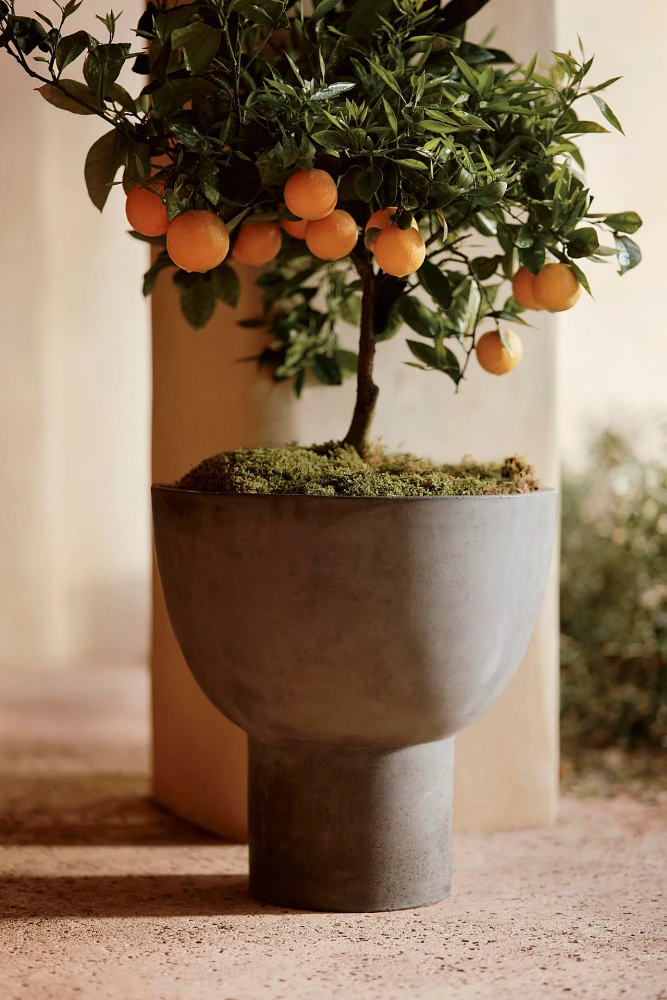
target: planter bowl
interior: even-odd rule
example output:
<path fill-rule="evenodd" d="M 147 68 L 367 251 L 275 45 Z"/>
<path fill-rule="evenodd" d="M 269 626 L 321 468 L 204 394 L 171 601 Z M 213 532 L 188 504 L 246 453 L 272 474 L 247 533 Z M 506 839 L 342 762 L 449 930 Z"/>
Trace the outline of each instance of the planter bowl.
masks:
<path fill-rule="evenodd" d="M 328 910 L 376 910 L 416 906 L 442 899 L 449 889 L 453 735 L 483 713 L 499 696 L 520 664 L 534 628 L 546 581 L 556 522 L 557 492 L 550 489 L 519 495 L 416 498 L 363 498 L 213 494 L 156 485 L 152 490 L 157 559 L 170 618 L 188 666 L 210 701 L 250 736 L 250 816 L 251 890 L 258 898 L 285 905 Z"/>

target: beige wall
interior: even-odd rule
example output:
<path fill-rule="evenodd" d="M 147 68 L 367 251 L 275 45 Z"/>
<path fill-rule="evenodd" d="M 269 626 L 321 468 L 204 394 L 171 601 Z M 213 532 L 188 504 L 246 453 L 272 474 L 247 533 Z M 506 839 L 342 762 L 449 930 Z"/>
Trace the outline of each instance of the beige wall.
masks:
<path fill-rule="evenodd" d="M 566 460 L 579 463 L 591 428 L 606 424 L 631 427 L 633 435 L 650 438 L 658 426 L 664 449 L 667 414 L 667 317 L 664 306 L 665 268 L 664 234 L 667 221 L 667 188 L 663 179 L 667 142 L 661 122 L 661 98 L 667 40 L 667 5 L 661 0 L 636 0 L 630 5 L 620 0 L 557 0 L 557 48 L 575 48 L 579 32 L 589 55 L 596 54 L 591 76 L 595 84 L 620 74 L 624 78 L 606 92 L 608 100 L 624 127 L 626 138 L 611 129 L 610 135 L 582 137 L 588 180 L 596 196 L 595 211 L 635 209 L 646 222 L 635 238 L 644 249 L 642 266 L 619 279 L 614 265 L 587 267 L 596 301 L 584 296 L 577 308 L 559 319 L 559 384 L 560 426 Z M 581 114 L 604 122 L 591 98 L 581 101 Z"/>
<path fill-rule="evenodd" d="M 87 199 L 82 169 L 87 149 L 107 127 L 97 119 L 71 115 L 48 106 L 33 90 L 34 85 L 3 52 L 0 56 L 0 133 L 4 137 L 0 211 L 0 298 L 2 302 L 0 425 L 0 462 L 3 472 L 0 530 L 0 666 L 57 666 L 79 661 L 125 661 L 146 656 L 150 537 L 148 516 L 150 344 L 147 307 L 140 293 L 140 277 L 147 255 L 144 246 L 127 238 L 121 192 L 114 192 L 103 218 Z M 94 0 L 79 25 L 95 30 L 94 13 L 107 7 Z M 134 26 L 142 4 L 136 0 L 125 7 L 124 21 Z M 138 88 L 141 81 L 134 75 L 131 86 Z"/>

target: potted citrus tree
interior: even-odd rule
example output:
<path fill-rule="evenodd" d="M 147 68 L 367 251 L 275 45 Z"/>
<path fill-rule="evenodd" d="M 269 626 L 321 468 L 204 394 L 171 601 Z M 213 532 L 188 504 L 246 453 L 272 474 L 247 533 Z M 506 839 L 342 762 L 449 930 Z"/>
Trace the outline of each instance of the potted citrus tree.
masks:
<path fill-rule="evenodd" d="M 516 458 L 494 465 L 443 466 L 409 455 L 387 455 L 371 442 L 378 391 L 372 372 L 377 345 L 407 329 L 406 364 L 443 374 L 443 389 L 460 386 L 471 363 L 494 375 L 507 375 L 521 360 L 520 328 L 534 310 L 569 310 L 588 286 L 581 261 L 616 261 L 622 274 L 640 262 L 637 213 L 596 213 L 575 137 L 619 123 L 601 94 L 610 83 L 588 84 L 592 61 L 582 53 L 556 53 L 552 69 L 517 65 L 506 52 L 465 39 L 465 22 L 485 0 L 320 0 L 307 10 L 301 0 L 197 0 L 184 6 L 150 1 L 132 43 L 117 41 L 117 16 L 106 15 L 104 41 L 68 26 L 80 3 L 57 4 L 58 18 L 24 16 L 0 0 L 0 45 L 33 77 L 46 101 L 71 113 L 100 116 L 109 127 L 88 153 L 84 171 L 91 199 L 101 210 L 121 171 L 132 235 L 156 247 L 143 289 L 149 295 L 162 271 L 170 272 L 192 327 L 205 328 L 219 300 L 235 307 L 240 287 L 235 263 L 256 268 L 265 306 L 243 323 L 267 327 L 266 348 L 257 361 L 301 393 L 308 378 L 332 386 L 356 377 L 357 399 L 343 440 L 315 446 L 231 451 L 207 460 L 174 485 L 153 489 L 156 549 L 169 613 L 186 660 L 208 697 L 250 735 L 251 889 L 261 900 L 318 909 L 386 909 L 431 903 L 448 893 L 453 734 L 490 706 L 514 673 L 533 630 L 546 578 L 556 515 L 556 492 L 538 487 L 528 465 Z M 117 80 L 128 59 L 148 80 L 134 97 Z M 343 323 L 357 326 L 357 350 L 349 350 L 338 340 Z M 577 113 L 584 98 L 596 119 Z"/>

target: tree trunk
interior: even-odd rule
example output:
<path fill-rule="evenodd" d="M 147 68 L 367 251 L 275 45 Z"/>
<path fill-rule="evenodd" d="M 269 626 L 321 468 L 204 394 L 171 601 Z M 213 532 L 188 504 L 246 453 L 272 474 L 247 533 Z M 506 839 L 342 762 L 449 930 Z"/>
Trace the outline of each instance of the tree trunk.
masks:
<path fill-rule="evenodd" d="M 362 280 L 362 312 L 360 326 L 356 404 L 351 424 L 343 443 L 353 446 L 362 457 L 367 453 L 371 426 L 375 411 L 379 390 L 373 380 L 373 372 L 375 352 L 374 330 L 375 278 L 372 265 L 368 259 L 356 260 L 358 271 Z"/>

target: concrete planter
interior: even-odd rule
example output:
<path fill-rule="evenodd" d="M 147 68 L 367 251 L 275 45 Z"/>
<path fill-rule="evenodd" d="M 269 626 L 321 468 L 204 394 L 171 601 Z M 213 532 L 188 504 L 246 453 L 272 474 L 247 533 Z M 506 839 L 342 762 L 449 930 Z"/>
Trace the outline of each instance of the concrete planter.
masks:
<path fill-rule="evenodd" d="M 250 887 L 254 897 L 276 904 L 316 910 L 365 911 L 414 907 L 441 900 L 449 891 L 454 733 L 471 723 L 495 701 L 513 676 L 531 638 L 545 586 L 556 522 L 557 491 L 507 496 L 376 499 L 206 494 L 157 485 L 152 490 L 157 559 L 170 618 L 187 663 L 204 692 L 225 715 L 248 733 L 250 740 Z"/>

